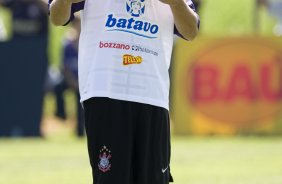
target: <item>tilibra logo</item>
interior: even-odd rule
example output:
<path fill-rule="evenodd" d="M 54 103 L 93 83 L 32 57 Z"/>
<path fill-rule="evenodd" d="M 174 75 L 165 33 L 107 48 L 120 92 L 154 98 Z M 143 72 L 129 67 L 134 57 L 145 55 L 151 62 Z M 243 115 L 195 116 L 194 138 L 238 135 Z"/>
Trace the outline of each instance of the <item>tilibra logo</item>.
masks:
<path fill-rule="evenodd" d="M 108 15 L 107 20 L 105 26 L 107 29 L 107 31 L 118 32 L 124 32 L 151 39 L 153 39 L 157 38 L 157 35 L 159 31 L 159 26 L 153 23 L 148 21 L 144 21 L 144 17 L 146 5 L 145 4 L 145 0 L 127 0 L 126 3 L 126 11 L 129 15 L 132 18 L 124 17 L 120 17 L 113 15 L 115 14 L 110 14 Z"/>
<path fill-rule="evenodd" d="M 136 56 L 136 57 L 132 55 L 126 54 L 124 55 L 123 56 L 123 64 L 124 66 L 128 65 L 137 64 L 141 64 L 143 62 L 143 58 L 140 56 Z"/>

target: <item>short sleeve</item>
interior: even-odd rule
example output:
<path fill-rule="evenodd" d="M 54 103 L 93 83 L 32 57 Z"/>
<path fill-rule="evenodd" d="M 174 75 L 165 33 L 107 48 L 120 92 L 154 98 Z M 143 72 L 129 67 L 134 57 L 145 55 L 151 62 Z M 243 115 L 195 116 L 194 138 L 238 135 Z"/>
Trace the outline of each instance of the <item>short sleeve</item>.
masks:
<path fill-rule="evenodd" d="M 194 3 L 193 4 L 192 0 L 185 0 L 187 5 L 196 13 L 197 13 L 196 11 L 196 9 Z M 183 38 L 184 38 L 179 32 L 176 27 L 175 25 L 174 28 L 174 34 L 175 34 L 180 37 Z M 198 29 L 200 26 L 200 19 L 198 14 L 197 14 L 198 20 Z"/>
<path fill-rule="evenodd" d="M 74 13 L 84 9 L 84 7 L 85 1 L 84 1 L 77 3 L 73 3 L 71 9 L 71 15 L 69 19 L 66 23 L 65 25 L 66 25 L 71 21 L 74 19 Z M 50 5 L 53 0 L 48 0 L 48 10 L 50 10 Z"/>

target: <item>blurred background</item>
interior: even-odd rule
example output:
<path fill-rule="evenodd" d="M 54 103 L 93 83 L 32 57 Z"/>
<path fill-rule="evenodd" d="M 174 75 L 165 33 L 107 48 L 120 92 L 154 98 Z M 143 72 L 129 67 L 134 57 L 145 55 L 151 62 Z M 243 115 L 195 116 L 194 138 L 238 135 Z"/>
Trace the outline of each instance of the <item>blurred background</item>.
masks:
<path fill-rule="evenodd" d="M 282 178 L 282 26 L 282 0 L 195 0 L 201 20 L 200 34 L 192 43 L 176 38 L 171 67 L 171 96 L 172 156 L 171 165 L 176 184 L 282 184 Z M 78 102 L 77 75 L 77 47 L 80 28 L 78 17 L 70 26 L 54 28 L 49 22 L 46 0 L 0 0 L 0 169 L 0 184 L 35 184 L 39 183 L 82 184 L 91 183 L 91 171 L 89 166 L 83 127 L 82 110 Z"/>

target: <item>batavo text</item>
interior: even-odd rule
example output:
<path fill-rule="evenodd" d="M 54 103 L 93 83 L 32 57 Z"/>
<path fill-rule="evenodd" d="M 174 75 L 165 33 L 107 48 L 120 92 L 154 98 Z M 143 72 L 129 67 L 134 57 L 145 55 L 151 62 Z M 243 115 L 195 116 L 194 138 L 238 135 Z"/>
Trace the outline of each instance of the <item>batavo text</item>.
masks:
<path fill-rule="evenodd" d="M 159 28 L 156 24 L 152 24 L 148 22 L 144 22 L 139 20 L 135 20 L 134 18 L 127 19 L 123 18 L 115 18 L 113 14 L 111 14 L 109 15 L 105 26 L 108 28 L 116 28 L 121 29 L 119 28 L 125 29 L 129 31 L 131 30 L 138 31 L 150 32 L 153 35 L 157 34 L 159 30 Z"/>

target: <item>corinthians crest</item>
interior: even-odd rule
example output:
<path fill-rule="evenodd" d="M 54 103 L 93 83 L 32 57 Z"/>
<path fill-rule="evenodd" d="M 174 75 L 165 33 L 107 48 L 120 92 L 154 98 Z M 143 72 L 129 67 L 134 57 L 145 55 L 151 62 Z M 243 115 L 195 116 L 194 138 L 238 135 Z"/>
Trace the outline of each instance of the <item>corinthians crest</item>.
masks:
<path fill-rule="evenodd" d="M 103 147 L 100 151 L 99 157 L 100 161 L 99 160 L 98 166 L 99 170 L 105 173 L 106 172 L 110 170 L 111 168 L 110 160 L 111 158 L 111 151 L 105 146 L 103 146 Z"/>
<path fill-rule="evenodd" d="M 131 16 L 136 17 L 141 17 L 145 12 L 145 0 L 127 0 L 126 5 L 126 9 L 128 13 L 130 13 Z"/>

